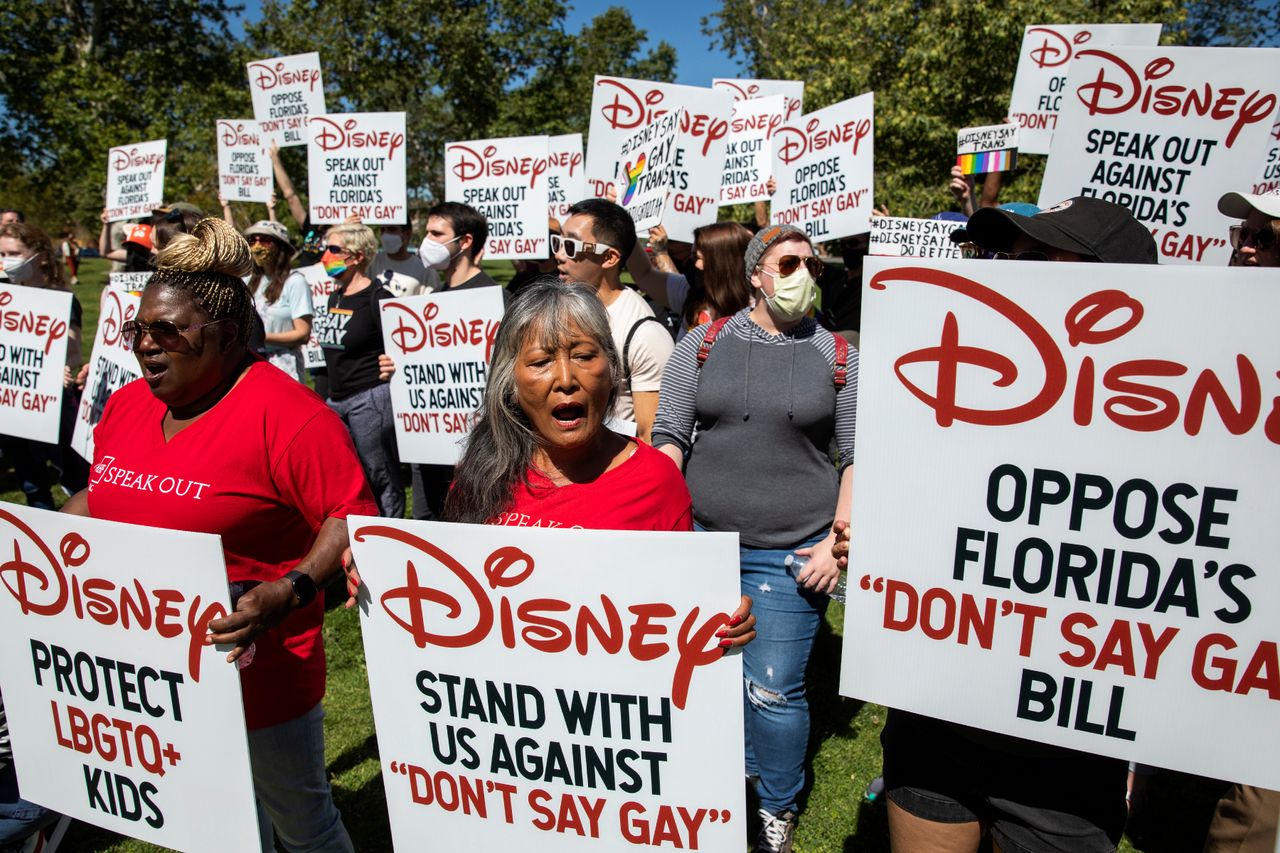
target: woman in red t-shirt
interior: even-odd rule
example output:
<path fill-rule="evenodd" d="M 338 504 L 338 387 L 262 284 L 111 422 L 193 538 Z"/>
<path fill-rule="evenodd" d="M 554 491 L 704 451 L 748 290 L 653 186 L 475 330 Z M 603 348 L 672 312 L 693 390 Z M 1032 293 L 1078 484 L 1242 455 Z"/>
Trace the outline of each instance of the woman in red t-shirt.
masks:
<path fill-rule="evenodd" d="M 321 629 L 324 599 L 316 593 L 338 570 L 338 559 L 347 541 L 347 515 L 378 513 L 345 427 L 314 393 L 248 351 L 247 343 L 255 308 L 242 278 L 251 268 L 246 240 L 220 220 L 206 219 L 162 251 L 135 318 L 121 329 L 138 358 L 144 376 L 113 394 L 95 431 L 95 460 L 88 487 L 68 501 L 63 510 L 102 519 L 221 535 L 235 612 L 211 623 L 206 643 L 235 644 L 227 660 L 240 663 L 252 771 L 265 851 L 273 850 L 272 825 L 287 850 L 352 851 L 351 843 L 330 795 L 324 761 L 321 701 L 326 681 Z"/>

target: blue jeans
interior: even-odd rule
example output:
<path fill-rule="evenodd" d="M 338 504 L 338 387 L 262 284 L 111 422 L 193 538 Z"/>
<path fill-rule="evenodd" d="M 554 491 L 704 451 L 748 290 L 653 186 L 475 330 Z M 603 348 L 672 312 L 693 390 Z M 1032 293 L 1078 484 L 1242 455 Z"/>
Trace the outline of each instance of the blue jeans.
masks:
<path fill-rule="evenodd" d="M 376 386 L 356 393 L 339 401 L 328 399 L 328 405 L 341 419 L 349 431 L 376 502 L 381 516 L 393 518 L 403 518 L 405 513 L 405 494 L 398 453 L 389 385 L 384 382 Z"/>
<path fill-rule="evenodd" d="M 57 821 L 59 817 L 58 813 L 25 800 L 21 799 L 14 766 L 10 762 L 0 772 L 0 853 L 21 849 L 23 843 L 37 831 Z"/>
<path fill-rule="evenodd" d="M 292 853 L 353 853 L 353 846 L 331 795 L 324 755 L 323 709 L 318 705 L 296 719 L 281 724 L 248 731 L 248 742 L 252 774 L 258 806 L 258 817 L 264 853 L 272 853 L 275 849 L 272 839 L 272 825 L 284 848 Z"/>

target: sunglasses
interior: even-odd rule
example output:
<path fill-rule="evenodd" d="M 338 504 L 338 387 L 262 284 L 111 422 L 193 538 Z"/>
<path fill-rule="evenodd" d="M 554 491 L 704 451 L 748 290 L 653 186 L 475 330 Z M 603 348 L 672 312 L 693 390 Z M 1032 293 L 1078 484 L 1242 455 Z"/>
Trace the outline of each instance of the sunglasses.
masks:
<path fill-rule="evenodd" d="M 1242 224 L 1230 226 L 1229 231 L 1230 243 L 1233 249 L 1237 251 L 1247 246 L 1251 246 L 1258 251 L 1267 252 L 1272 251 L 1276 246 L 1276 238 L 1273 228 L 1265 225 L 1262 229 L 1253 230 Z"/>
<path fill-rule="evenodd" d="M 1045 252 L 1034 250 L 1029 250 L 1015 253 L 1003 252 L 995 252 L 990 256 L 997 260 L 1009 260 L 1032 261 L 1044 262 L 1049 260 L 1049 256 Z"/>
<path fill-rule="evenodd" d="M 350 250 L 340 245 L 329 244 L 321 247 L 321 251 L 336 255 L 347 255 L 351 254 Z"/>
<path fill-rule="evenodd" d="M 776 271 L 778 275 L 785 277 L 795 273 L 799 268 L 803 264 L 815 280 L 821 276 L 825 265 L 815 256 L 809 256 L 802 258 L 796 255 L 785 255 L 778 259 L 776 263 L 777 267 Z"/>
<path fill-rule="evenodd" d="M 265 235 L 255 234 L 246 238 L 247 242 L 250 246 L 257 244 L 264 244 L 271 245 L 275 243 L 274 238 Z"/>
<path fill-rule="evenodd" d="M 150 324 L 135 320 L 126 321 L 120 329 L 125 348 L 136 350 L 143 336 L 148 334 L 159 347 L 167 352 L 182 350 L 188 345 L 183 333 L 194 330 L 228 321 L 224 318 L 205 323 L 180 326 L 168 321 L 158 321 Z"/>
<path fill-rule="evenodd" d="M 610 250 L 619 251 L 613 247 L 599 242 L 587 242 L 571 238 L 565 238 L 561 235 L 551 234 L 549 240 L 552 252 L 556 254 L 564 254 L 567 259 L 574 259 L 578 253 L 601 255 Z"/>

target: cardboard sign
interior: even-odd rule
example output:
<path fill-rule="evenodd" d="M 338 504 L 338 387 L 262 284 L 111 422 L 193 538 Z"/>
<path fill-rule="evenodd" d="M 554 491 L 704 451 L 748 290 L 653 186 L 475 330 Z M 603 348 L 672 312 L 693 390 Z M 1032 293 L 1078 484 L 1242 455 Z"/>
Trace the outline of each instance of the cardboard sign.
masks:
<path fill-rule="evenodd" d="M 94 340 L 89 370 L 77 412 L 71 446 L 87 461 L 92 462 L 94 452 L 93 431 L 99 421 L 111 395 L 129 382 L 141 377 L 141 370 L 133 351 L 125 345 L 121 331 L 123 324 L 133 319 L 137 313 L 140 297 L 116 283 L 114 274 L 111 283 L 104 289 L 101 300 L 101 312 Z"/>
<path fill-rule="evenodd" d="M 311 292 L 313 305 L 313 314 L 312 333 L 307 344 L 303 346 L 304 367 L 308 369 L 321 369 L 326 367 L 323 349 L 317 341 L 316 333 L 319 328 L 327 325 L 328 317 L 328 296 L 337 289 L 337 282 L 327 275 L 322 264 L 317 263 L 297 270 L 305 277 Z"/>
<path fill-rule="evenodd" d="M 1280 194 L 1280 116 L 1271 129 L 1260 180 L 1254 183 L 1251 192 L 1255 194 Z"/>
<path fill-rule="evenodd" d="M 362 627 L 393 841 L 398 850 L 420 849 L 424 838 L 447 848 L 545 851 L 679 849 L 728 853 L 742 850 L 746 833 L 743 762 L 741 657 L 721 654 L 713 636 L 739 601 L 737 535 L 528 529 L 351 517 L 352 546 L 368 591 L 362 592 Z"/>
<path fill-rule="evenodd" d="M 470 205 L 486 217 L 489 231 L 483 254 L 486 260 L 509 259 L 546 259 L 549 255 L 546 207 L 550 196 L 546 177 L 549 167 L 549 143 L 546 135 L 449 143 L 445 147 L 446 200 Z"/>
<path fill-rule="evenodd" d="M 280 147 L 308 144 L 307 122 L 309 117 L 326 113 L 324 94 L 319 53 L 313 52 L 246 63 L 255 118 L 259 122 L 266 144 L 273 140 Z"/>
<path fill-rule="evenodd" d="M 777 129 L 773 137 L 773 167 L 777 188 L 772 200 L 773 223 L 801 226 L 813 240 L 828 240 L 869 232 L 873 203 L 874 95 L 867 93 L 802 117 Z"/>
<path fill-rule="evenodd" d="M 268 202 L 273 192 L 273 171 L 264 137 L 256 121 L 223 119 L 216 122 L 220 193 L 229 201 Z"/>
<path fill-rule="evenodd" d="M 664 115 L 624 140 L 615 162 L 614 173 L 617 186 L 617 202 L 629 212 L 638 232 L 663 222 L 668 200 L 675 186 L 675 162 L 682 110 Z"/>
<path fill-rule="evenodd" d="M 1200 263 L 1220 267 L 1229 261 L 1228 229 L 1233 221 L 1217 212 L 1218 198 L 1229 189 L 1253 186 L 1280 100 L 1280 49 L 1178 48 L 1124 48 L 1107 50 L 1078 50 L 1072 63 L 1059 124 L 1041 187 L 1039 206 L 1045 208 L 1072 197 L 1086 194 L 1128 207 L 1139 221 L 1151 228 L 1164 263 Z"/>
<path fill-rule="evenodd" d="M 355 214 L 365 225 L 400 224 L 408 218 L 407 202 L 405 130 L 405 112 L 388 113 L 355 113 L 314 116 L 308 120 L 310 139 L 308 150 L 309 200 L 310 217 L 314 224 L 339 224 Z"/>
<path fill-rule="evenodd" d="M 869 254 L 896 257 L 935 258 L 962 258 L 961 248 L 950 240 L 950 234 L 964 224 L 956 221 L 876 216 L 871 218 L 870 231 Z"/>
<path fill-rule="evenodd" d="M 229 597 L 221 544 L 217 536 L 115 523 L 0 503 L 0 552 L 11 556 L 0 569 L 0 638 L 6 653 L 0 656 L 0 683 L 22 797 L 82 821 L 165 847 L 195 853 L 260 849 L 238 672 L 225 658 L 230 646 L 204 646 L 208 623 L 227 614 Z"/>
<path fill-rule="evenodd" d="M 732 99 L 726 91 L 622 78 L 596 76 L 593 91 L 587 160 L 588 195 L 604 198 L 607 186 L 615 181 L 615 160 L 624 140 L 667 114 L 681 109 L 680 135 L 673 153 L 673 190 L 662 223 L 671 239 L 692 242 L 695 228 L 716 222 L 725 147 L 732 111 Z"/>
<path fill-rule="evenodd" d="M 861 699 L 1031 740 L 1274 789 L 1280 785 L 1280 733 L 1273 724 L 1280 695 L 1277 627 L 1280 623 L 1280 575 L 1273 566 L 1280 539 L 1274 516 L 1280 479 L 1276 406 L 1280 349 L 1272 321 L 1280 307 L 1280 274 L 1272 270 L 1111 265 L 1019 262 L 869 260 L 865 269 L 857 464 L 860 500 L 855 500 L 840 692 Z M 1215 748 L 1187 735 L 1212 720 Z M 1205 293 L 1214 294 L 1215 318 L 1205 323 Z"/>
<path fill-rule="evenodd" d="M 781 95 L 786 99 L 784 121 L 790 121 L 803 114 L 804 81 L 714 78 L 712 84 L 713 89 L 726 91 L 732 96 L 735 102 Z"/>
<path fill-rule="evenodd" d="M 1025 153 L 1048 154 L 1053 133 L 1057 126 L 1071 60 L 1078 50 L 1104 48 L 1122 45 L 1156 46 L 1161 32 L 1161 24 L 1097 24 L 1093 25 L 1028 25 L 1024 31 L 1009 110 L 1009 120 L 1022 128 L 1020 149 Z"/>
<path fill-rule="evenodd" d="M 72 294 L 63 291 L 7 284 L 0 284 L 0 367 L 0 434 L 46 442 L 59 436 L 60 427 L 64 368 L 66 364 L 67 338 L 72 308 Z"/>
<path fill-rule="evenodd" d="M 111 272 L 108 278 L 109 286 L 136 296 L 140 296 L 153 275 L 153 272 Z"/>
<path fill-rule="evenodd" d="M 772 174 L 772 135 L 785 121 L 786 98 L 780 94 L 765 97 L 735 101 L 727 144 L 720 199 L 722 205 L 769 200 L 767 184 Z"/>
<path fill-rule="evenodd" d="M 453 465 L 460 456 L 462 443 L 474 423 L 474 414 L 482 402 L 492 348 L 504 310 L 501 287 L 485 287 L 381 301 L 384 352 L 397 364 L 390 385 L 397 440 L 401 461 Z"/>
<path fill-rule="evenodd" d="M 111 148 L 107 156 L 107 172 L 106 205 L 108 222 L 150 216 L 152 210 L 163 205 L 163 193 L 167 152 L 167 140 L 162 139 Z"/>
<path fill-rule="evenodd" d="M 582 134 L 576 133 L 548 137 L 548 163 L 547 178 L 548 200 L 548 215 L 560 221 L 563 226 L 569 207 L 587 197 Z"/>
<path fill-rule="evenodd" d="M 997 125 L 961 129 L 957 135 L 957 163 L 964 175 L 1009 171 L 1015 167 L 1019 142 L 1019 129 L 1016 124 Z"/>

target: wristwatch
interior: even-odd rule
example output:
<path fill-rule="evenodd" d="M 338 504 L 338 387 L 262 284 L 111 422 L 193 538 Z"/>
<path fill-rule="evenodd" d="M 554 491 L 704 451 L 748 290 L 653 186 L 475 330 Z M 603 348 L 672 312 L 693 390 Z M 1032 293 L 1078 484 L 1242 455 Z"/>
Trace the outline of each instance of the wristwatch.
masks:
<path fill-rule="evenodd" d="M 288 572 L 284 577 L 291 582 L 293 591 L 297 599 L 297 607 L 305 607 L 313 601 L 317 594 L 317 588 L 312 578 L 303 572 L 295 570 Z"/>

